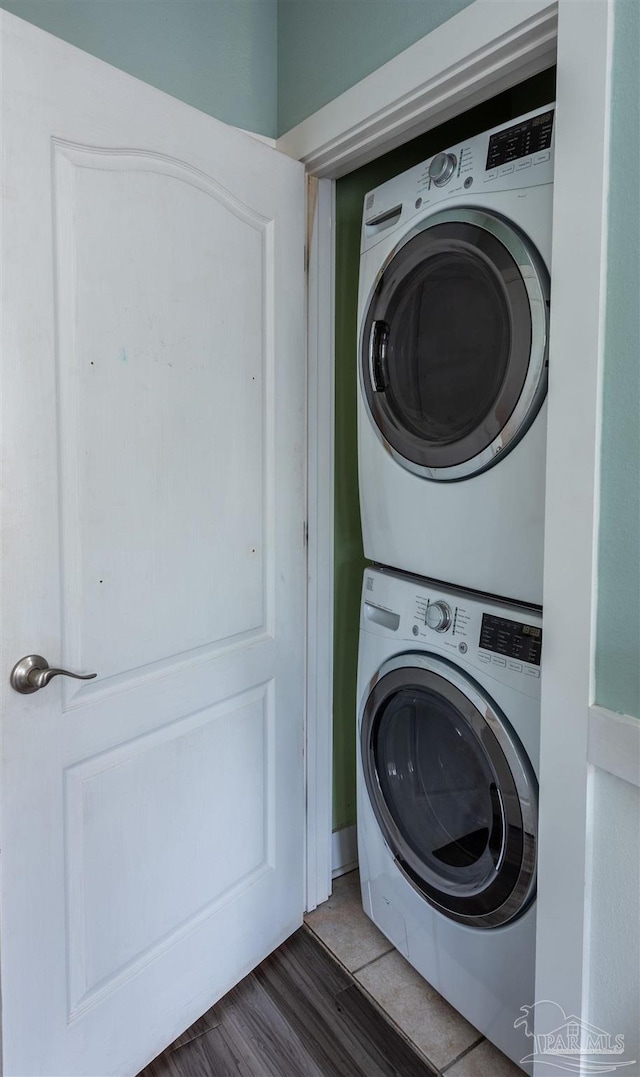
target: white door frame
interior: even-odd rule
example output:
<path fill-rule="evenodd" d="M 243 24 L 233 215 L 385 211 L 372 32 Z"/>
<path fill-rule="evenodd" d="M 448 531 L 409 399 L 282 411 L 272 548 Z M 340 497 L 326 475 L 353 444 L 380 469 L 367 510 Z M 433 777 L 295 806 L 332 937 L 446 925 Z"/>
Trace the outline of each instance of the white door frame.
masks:
<path fill-rule="evenodd" d="M 334 222 L 335 184 L 331 179 L 309 180 L 307 237 L 308 385 L 307 569 L 308 573 L 307 630 L 306 771 L 305 909 L 309 912 L 330 896 L 332 875 L 333 615 L 334 457 Z"/>
<path fill-rule="evenodd" d="M 330 893 L 331 765 L 331 684 L 333 496 L 333 181 L 399 144 L 544 69 L 558 61 L 556 171 L 554 203 L 553 303 L 551 330 L 545 574 L 545 663 L 542 711 L 542 782 L 537 997 L 555 999 L 569 1012 L 581 1013 L 587 954 L 584 883 L 587 852 L 587 735 L 593 670 L 601 364 L 606 244 L 612 0 L 479 0 L 278 139 L 277 148 L 303 161 L 310 173 L 321 180 L 308 266 L 310 283 L 309 338 L 311 369 L 309 411 L 310 429 L 318 432 L 310 458 L 309 575 L 314 600 L 309 609 L 308 745 L 322 751 L 308 765 L 308 908 L 312 908 Z M 566 476 L 571 475 L 576 496 L 568 509 Z M 565 416 L 579 414 L 582 421 L 569 431 Z"/>

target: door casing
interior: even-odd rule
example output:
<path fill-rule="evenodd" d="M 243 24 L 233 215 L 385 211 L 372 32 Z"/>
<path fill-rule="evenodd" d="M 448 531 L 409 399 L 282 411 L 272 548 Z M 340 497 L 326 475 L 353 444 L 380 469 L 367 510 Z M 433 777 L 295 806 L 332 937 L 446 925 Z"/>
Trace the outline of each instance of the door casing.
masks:
<path fill-rule="evenodd" d="M 588 860 L 589 811 L 587 739 L 590 708 L 594 701 L 593 674 L 601 395 L 606 257 L 610 93 L 614 0 L 522 0 L 517 4 L 478 0 L 277 140 L 277 147 L 303 161 L 318 183 L 308 259 L 309 311 L 309 542 L 308 675 L 307 745 L 315 750 L 307 759 L 307 905 L 310 910 L 327 898 L 331 888 L 331 789 L 333 525 L 333 238 L 335 180 L 416 135 L 557 63 L 558 72 L 552 280 L 555 293 L 551 319 L 544 596 L 546 650 L 542 691 L 541 774 L 545 792 L 540 808 L 537 966 L 536 997 L 557 1000 L 568 1012 L 583 1013 L 588 987 L 590 906 L 583 886 Z M 571 474 L 574 495 L 568 507 L 567 478 Z M 581 421 L 568 430 L 567 416 L 579 415 Z M 580 258 L 576 258 L 574 236 L 581 236 Z"/>

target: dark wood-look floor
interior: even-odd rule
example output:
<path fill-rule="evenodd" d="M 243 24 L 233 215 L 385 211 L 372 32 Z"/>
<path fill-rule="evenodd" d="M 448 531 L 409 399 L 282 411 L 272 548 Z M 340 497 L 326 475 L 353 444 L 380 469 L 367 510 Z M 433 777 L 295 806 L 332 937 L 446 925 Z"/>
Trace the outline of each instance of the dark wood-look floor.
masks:
<path fill-rule="evenodd" d="M 138 1076 L 143 1077 L 434 1077 L 434 1072 L 416 1053 L 340 964 L 330 955 L 307 928 L 303 927 L 198 1021 Z"/>

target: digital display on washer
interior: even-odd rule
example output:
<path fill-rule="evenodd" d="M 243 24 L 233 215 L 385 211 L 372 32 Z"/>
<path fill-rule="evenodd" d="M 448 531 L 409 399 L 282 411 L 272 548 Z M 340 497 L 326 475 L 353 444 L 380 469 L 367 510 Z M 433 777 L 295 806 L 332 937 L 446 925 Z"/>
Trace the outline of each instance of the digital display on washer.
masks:
<path fill-rule="evenodd" d="M 534 665 L 540 665 L 542 631 L 540 627 L 499 617 L 493 615 L 483 614 L 479 646 L 484 649 Z"/>
<path fill-rule="evenodd" d="M 496 133 L 490 136 L 486 166 L 487 170 L 491 169 L 503 164 L 550 148 L 554 115 L 554 109 L 506 129 Z"/>

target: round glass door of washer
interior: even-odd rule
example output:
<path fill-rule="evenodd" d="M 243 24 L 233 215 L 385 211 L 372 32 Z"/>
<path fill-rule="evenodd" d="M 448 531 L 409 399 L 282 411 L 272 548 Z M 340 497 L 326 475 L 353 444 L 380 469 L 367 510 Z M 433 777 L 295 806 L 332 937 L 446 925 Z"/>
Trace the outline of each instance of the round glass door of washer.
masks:
<path fill-rule="evenodd" d="M 537 781 L 524 748 L 495 703 L 467 675 L 435 657 L 411 654 L 387 663 L 367 699 L 362 718 L 360 742 L 363 770 L 370 802 L 383 835 L 400 869 L 429 903 L 454 920 L 484 929 L 500 926 L 520 916 L 535 896 L 537 825 Z"/>
<path fill-rule="evenodd" d="M 362 327 L 360 365 L 361 389 L 371 422 L 395 459 L 410 471 L 435 481 L 457 481 L 487 470 L 518 444 L 535 418 L 546 395 L 550 280 L 539 252 L 516 227 L 494 213 L 462 207 L 432 214 L 409 233 L 390 255 L 377 279 Z"/>

